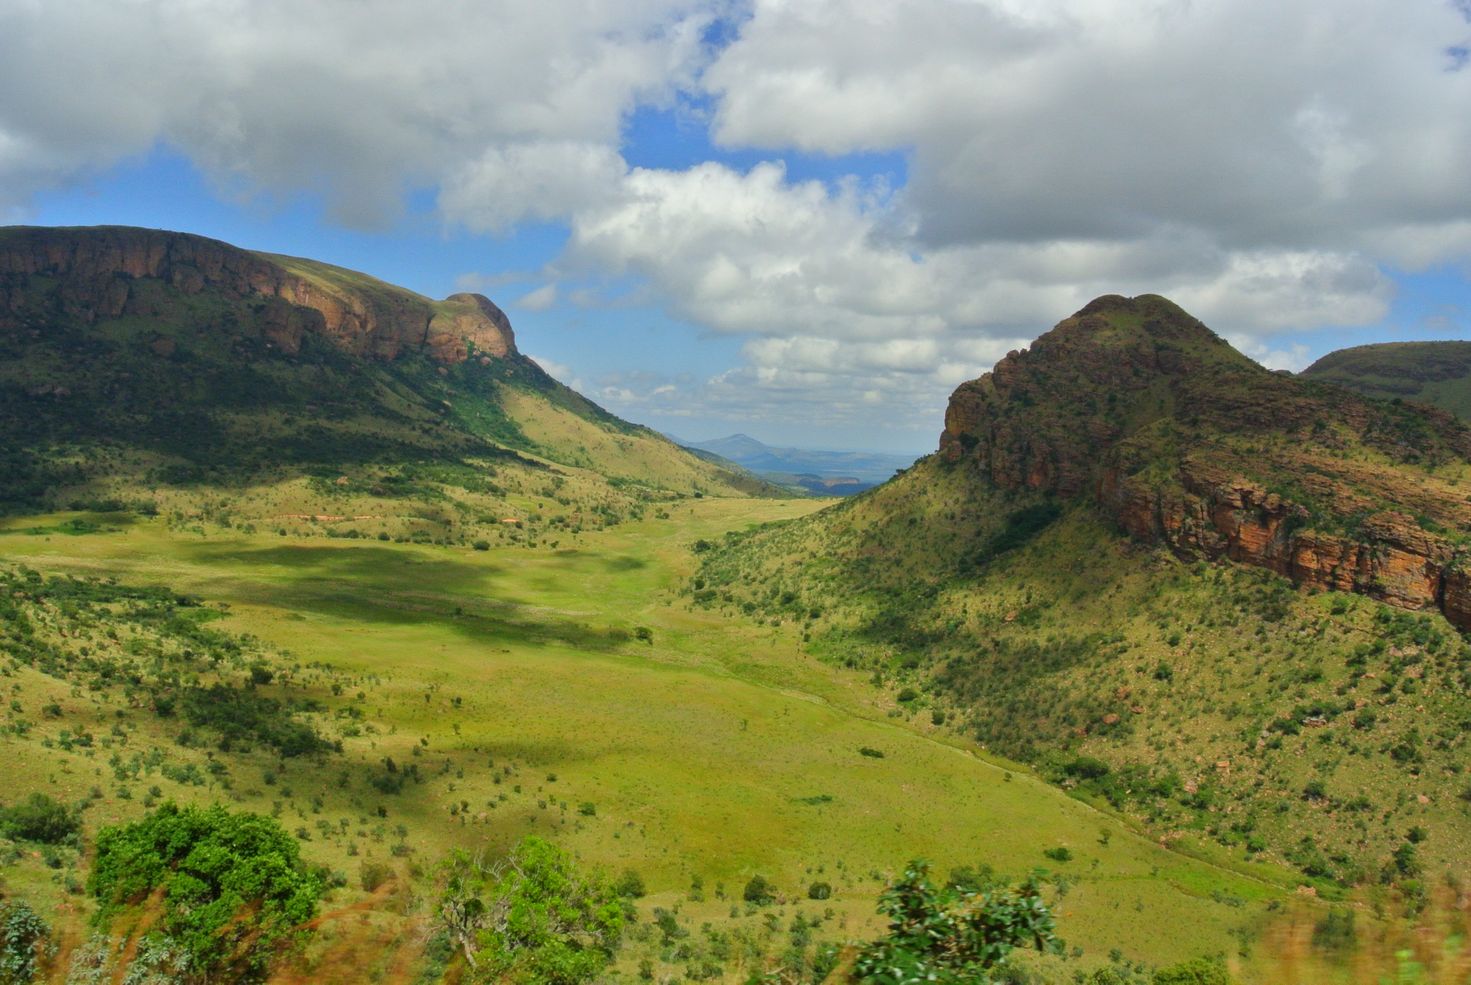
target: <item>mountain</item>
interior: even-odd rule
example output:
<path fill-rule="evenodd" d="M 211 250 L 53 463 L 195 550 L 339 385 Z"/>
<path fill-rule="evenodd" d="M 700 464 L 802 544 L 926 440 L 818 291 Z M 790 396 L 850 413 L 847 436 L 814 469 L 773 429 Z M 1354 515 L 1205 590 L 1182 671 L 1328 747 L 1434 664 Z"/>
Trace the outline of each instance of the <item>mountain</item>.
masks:
<path fill-rule="evenodd" d="M 696 442 L 679 441 L 683 446 L 716 455 L 779 485 L 800 488 L 819 495 L 849 495 L 864 491 L 889 479 L 895 472 L 913 465 L 914 456 L 880 453 L 831 451 L 772 447 L 744 434 L 734 434 L 727 437 Z"/>
<path fill-rule="evenodd" d="M 1471 848 L 1461 768 L 1471 724 L 1471 651 L 1456 628 L 1471 625 L 1465 557 L 1470 521 L 1471 431 L 1452 415 L 1423 405 L 1374 402 L 1334 386 L 1270 372 L 1234 350 L 1198 321 L 1162 297 L 1100 297 L 982 377 L 956 389 L 937 451 L 889 483 L 811 517 L 729 537 L 707 555 L 688 591 L 705 606 L 800 624 L 811 652 L 890 686 L 896 715 L 932 715 L 1088 798 L 1132 813 L 1167 839 L 1195 831 L 1233 851 L 1292 863 L 1325 894 L 1367 881 L 1406 879 L 1422 865 L 1457 865 Z"/>
<path fill-rule="evenodd" d="M 1334 383 L 1368 396 L 1389 400 L 1413 400 L 1433 405 L 1467 419 L 1471 419 L 1471 341 L 1434 341 L 1390 343 L 1360 346 L 1336 351 L 1324 356 L 1301 373 L 1302 377 L 1318 381 Z"/>
<path fill-rule="evenodd" d="M 525 515 L 515 497 L 556 484 L 558 498 L 590 524 L 638 511 L 644 501 L 695 494 L 742 495 L 775 491 L 759 481 L 699 460 L 650 430 L 621 420 L 559 383 L 520 353 L 508 318 L 480 294 L 456 294 L 438 302 L 359 273 L 309 260 L 253 252 L 189 234 L 118 227 L 72 228 L 0 228 L 0 504 L 11 508 L 120 503 L 159 508 L 200 487 L 297 484 L 287 499 L 266 508 L 291 514 L 423 514 L 423 500 L 457 503 L 494 531 L 501 517 Z M 267 498 L 239 497 L 232 510 L 249 510 Z"/>

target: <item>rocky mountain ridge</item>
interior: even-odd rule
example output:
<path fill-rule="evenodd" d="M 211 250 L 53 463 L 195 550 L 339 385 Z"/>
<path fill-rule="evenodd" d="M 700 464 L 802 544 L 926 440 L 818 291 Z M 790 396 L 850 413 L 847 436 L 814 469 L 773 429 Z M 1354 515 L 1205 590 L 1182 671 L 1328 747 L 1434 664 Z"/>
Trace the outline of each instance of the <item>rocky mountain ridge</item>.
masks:
<path fill-rule="evenodd" d="M 487 297 L 461 292 L 438 302 L 360 275 L 323 264 L 243 250 L 215 240 L 190 234 L 123 227 L 56 228 L 13 227 L 0 230 L 0 329 L 36 300 L 36 278 L 44 278 L 60 313 L 90 323 L 103 319 L 153 315 L 146 298 L 132 286 L 143 278 L 162 280 L 187 296 L 210 290 L 261 302 L 260 329 L 270 343 L 289 355 L 299 351 L 304 333 L 319 333 L 349 354 L 388 361 L 418 348 L 440 363 L 458 363 L 476 354 L 500 358 L 516 352 L 513 332 L 505 314 Z"/>
<path fill-rule="evenodd" d="M 1265 567 L 1307 586 L 1360 593 L 1409 609 L 1437 609 L 1459 628 L 1471 627 L 1471 575 L 1464 569 L 1465 533 L 1471 529 L 1471 510 L 1452 473 L 1471 460 L 1471 431 L 1450 415 L 1426 406 L 1381 404 L 1338 389 L 1273 373 L 1251 362 L 1167 299 L 1147 296 L 1099 298 L 981 378 L 961 385 L 950 400 L 939 450 L 942 461 L 969 468 L 995 487 L 1093 499 L 1131 537 L 1177 551 Z"/>

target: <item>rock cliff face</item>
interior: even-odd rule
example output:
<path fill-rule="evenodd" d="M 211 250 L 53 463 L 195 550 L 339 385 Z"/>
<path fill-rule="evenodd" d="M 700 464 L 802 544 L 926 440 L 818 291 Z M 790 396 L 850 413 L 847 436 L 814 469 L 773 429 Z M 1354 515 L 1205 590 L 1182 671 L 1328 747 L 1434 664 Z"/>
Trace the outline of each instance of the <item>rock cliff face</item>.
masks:
<path fill-rule="evenodd" d="M 260 302 L 259 319 L 264 336 L 283 351 L 295 354 L 305 333 L 319 333 L 352 355 L 387 360 L 420 348 L 440 362 L 459 363 L 474 353 L 502 357 L 516 353 L 513 334 L 505 313 L 481 295 L 457 294 L 439 303 L 372 279 L 323 264 L 249 252 L 203 237 L 162 231 L 115 227 L 55 229 L 17 227 L 0 231 L 0 326 L 24 304 L 35 304 L 39 281 L 48 290 L 60 312 L 88 323 L 131 315 L 148 315 L 149 294 L 138 289 L 140 281 L 159 281 L 187 296 L 209 291 Z"/>
<path fill-rule="evenodd" d="M 1471 432 L 1448 415 L 1428 408 L 1382 404 L 1261 369 L 1167 300 L 1151 296 L 1100 298 L 1038 340 L 1029 351 L 1008 354 L 991 373 L 956 389 L 939 446 L 942 460 L 969 467 L 994 486 L 1093 499 L 1132 537 L 1194 555 L 1266 567 L 1307 586 L 1362 593 L 1400 607 L 1439 610 L 1456 626 L 1471 629 L 1471 577 L 1463 567 L 1465 534 L 1471 530 L 1471 509 L 1455 483 L 1471 473 Z"/>

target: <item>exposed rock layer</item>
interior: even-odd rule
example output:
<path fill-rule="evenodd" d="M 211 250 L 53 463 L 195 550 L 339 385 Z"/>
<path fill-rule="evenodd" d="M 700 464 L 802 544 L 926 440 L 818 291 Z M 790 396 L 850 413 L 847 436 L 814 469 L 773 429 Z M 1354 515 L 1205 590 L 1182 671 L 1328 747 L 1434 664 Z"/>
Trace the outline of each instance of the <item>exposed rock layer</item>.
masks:
<path fill-rule="evenodd" d="M 511 327 L 504 313 L 483 295 L 457 294 L 440 303 L 335 267 L 245 251 L 221 242 L 194 235 L 119 227 L 60 228 L 14 228 L 0 231 L 0 323 L 24 303 L 34 302 L 37 277 L 53 281 L 50 289 L 63 314 L 88 322 L 148 312 L 146 296 L 135 289 L 138 280 L 156 279 L 189 296 L 209 290 L 262 302 L 259 316 L 265 337 L 285 352 L 297 352 L 304 332 L 318 332 L 352 355 L 387 360 L 420 348 L 439 362 L 460 362 L 473 353 L 502 357 L 516 353 Z"/>
<path fill-rule="evenodd" d="M 949 404 L 939 450 L 943 460 L 973 467 L 984 480 L 1002 488 L 1092 498 L 1134 539 L 1167 545 L 1177 552 L 1262 566 L 1313 587 L 1361 593 L 1404 608 L 1440 610 L 1456 626 L 1471 629 L 1471 582 L 1453 541 L 1424 527 L 1463 532 L 1471 522 L 1464 495 L 1455 496 L 1427 477 L 1424 464 L 1465 462 L 1471 455 L 1471 432 L 1448 415 L 1427 408 L 1394 407 L 1266 371 L 1237 353 L 1200 323 L 1160 297 L 1098 299 L 1039 339 L 1029 351 L 1011 353 L 989 374 L 958 387 Z M 1268 485 L 1290 486 L 1295 496 L 1272 491 Z"/>

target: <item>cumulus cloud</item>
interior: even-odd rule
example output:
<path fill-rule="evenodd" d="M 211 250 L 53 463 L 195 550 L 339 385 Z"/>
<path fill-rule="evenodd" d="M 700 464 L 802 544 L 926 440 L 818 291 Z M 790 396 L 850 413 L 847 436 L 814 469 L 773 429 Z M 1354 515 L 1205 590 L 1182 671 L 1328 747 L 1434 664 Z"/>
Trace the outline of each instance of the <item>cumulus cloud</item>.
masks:
<path fill-rule="evenodd" d="M 742 350 L 747 364 L 686 393 L 703 405 L 730 404 L 743 392 L 753 414 L 778 420 L 799 403 L 859 414 L 876 401 L 931 415 L 957 383 L 986 371 L 1006 351 L 1026 345 L 1037 333 L 1101 293 L 1167 293 L 1220 331 L 1253 341 L 1285 329 L 1363 323 L 1384 316 L 1393 288 L 1379 268 L 1359 254 L 1297 249 L 1230 250 L 1200 232 L 1168 226 L 1126 241 L 1093 239 L 955 244 L 917 249 L 913 239 L 894 233 L 891 198 L 854 183 L 791 182 L 779 163 L 761 164 L 744 173 L 713 162 L 684 171 L 637 169 L 628 174 L 620 194 L 574 217 L 567 267 L 644 279 L 682 318 L 724 333 L 750 337 Z M 633 411 L 640 391 L 619 385 L 604 396 L 617 407 Z"/>
<path fill-rule="evenodd" d="M 711 15 L 691 0 L 476 2 L 469 0 L 323 0 L 305 5 L 284 0 L 79 0 L 62 5 L 20 1 L 0 3 L 0 196 L 15 198 L 163 144 L 184 152 L 220 184 L 240 192 L 316 190 L 324 195 L 338 220 L 362 226 L 392 216 L 409 188 L 438 188 L 478 226 L 499 227 L 523 217 L 561 214 L 577 205 L 618 139 L 623 116 L 638 103 L 663 101 L 688 82 L 701 57 L 700 34 Z M 556 173 L 498 189 L 492 182 L 523 164 L 527 170 L 555 158 Z"/>
<path fill-rule="evenodd" d="M 1285 332 L 1382 320 L 1394 293 L 1387 271 L 1471 259 L 1471 65 L 1471 19 L 1462 0 L 1343 0 L 1329 8 L 1312 0 L 634 0 L 431 0 L 411 6 L 391 0 L 110 0 L 0 0 L 0 215 L 36 193 L 162 145 L 187 155 L 228 194 L 320 192 L 338 222 L 362 226 L 390 220 L 408 192 L 431 192 L 445 221 L 479 232 L 511 236 L 523 222 L 567 224 L 566 252 L 543 272 L 464 277 L 466 285 L 521 284 L 520 308 L 660 305 L 700 329 L 744 338 L 742 365 L 704 380 L 624 378 L 597 384 L 614 408 L 722 407 L 731 416 L 935 415 L 950 388 L 1100 293 L 1165 293 L 1271 365 L 1295 365 L 1307 356 L 1279 340 Z M 707 126 L 715 145 L 771 158 L 750 168 L 709 160 L 678 169 L 629 166 L 620 150 L 630 112 L 648 106 L 684 108 L 684 125 Z M 792 151 L 820 157 L 874 151 L 905 156 L 900 187 L 870 175 L 795 181 L 780 159 Z M 732 39 L 712 49 L 705 31 L 719 17 L 734 25 Z"/>
<path fill-rule="evenodd" d="M 703 78 L 718 98 L 713 134 L 727 145 L 798 148 L 827 153 L 910 147 L 913 164 L 904 197 L 925 244 L 1085 239 L 1132 240 L 1166 224 L 1204 231 L 1226 248 L 1347 249 L 1379 242 L 1402 225 L 1430 233 L 1471 219 L 1465 161 L 1471 158 L 1471 71 L 1455 70 L 1445 54 L 1471 37 L 1466 15 L 1453 4 L 1346 0 L 1329 9 L 1311 0 L 1241 0 L 1188 3 L 1177 0 L 1064 0 L 1036 5 L 1004 0 L 920 0 L 898 5 L 877 0 L 830 0 L 817 4 L 756 0 L 751 18 Z M 1447 249 L 1465 251 L 1464 229 L 1444 243 Z M 1423 243 L 1407 249 L 1406 259 L 1428 260 Z"/>

